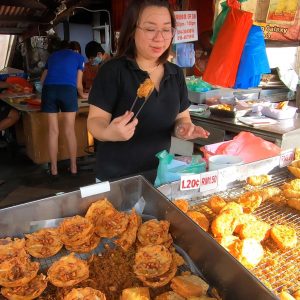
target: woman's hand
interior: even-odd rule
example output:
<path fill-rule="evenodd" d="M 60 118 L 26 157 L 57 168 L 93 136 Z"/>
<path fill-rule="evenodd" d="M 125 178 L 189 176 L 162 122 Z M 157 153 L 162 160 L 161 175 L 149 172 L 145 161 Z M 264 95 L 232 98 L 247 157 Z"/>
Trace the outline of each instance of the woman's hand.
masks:
<path fill-rule="evenodd" d="M 128 110 L 125 114 L 112 120 L 106 129 L 106 135 L 109 136 L 111 141 L 126 141 L 130 139 L 134 134 L 137 123 L 138 125 L 138 121 L 135 117 L 132 121 L 134 114 L 133 112 L 128 112 Z"/>
<path fill-rule="evenodd" d="M 208 137 L 210 133 L 201 127 L 188 122 L 189 123 L 180 123 L 176 125 L 175 132 L 175 136 L 181 139 L 188 140 L 199 138 L 208 138 Z"/>

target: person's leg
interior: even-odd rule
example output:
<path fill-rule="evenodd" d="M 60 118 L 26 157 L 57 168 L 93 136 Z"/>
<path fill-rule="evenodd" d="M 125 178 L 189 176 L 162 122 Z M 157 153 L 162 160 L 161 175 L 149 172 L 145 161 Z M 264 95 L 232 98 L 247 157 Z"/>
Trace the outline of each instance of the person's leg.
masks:
<path fill-rule="evenodd" d="M 4 130 L 12 126 L 19 120 L 20 116 L 18 111 L 12 108 L 11 108 L 8 113 L 7 117 L 1 119 L 0 124 L 0 131 Z"/>
<path fill-rule="evenodd" d="M 67 143 L 70 160 L 70 171 L 73 175 L 77 173 L 77 165 L 76 161 L 77 155 L 77 141 L 75 131 L 75 124 L 76 112 L 64 112 L 63 114 L 62 112 L 63 118 L 63 128 L 65 136 Z"/>
<path fill-rule="evenodd" d="M 48 148 L 50 159 L 51 167 L 50 171 L 52 175 L 58 175 L 57 164 L 58 142 L 59 131 L 58 122 L 58 114 L 56 113 L 48 113 Z"/>

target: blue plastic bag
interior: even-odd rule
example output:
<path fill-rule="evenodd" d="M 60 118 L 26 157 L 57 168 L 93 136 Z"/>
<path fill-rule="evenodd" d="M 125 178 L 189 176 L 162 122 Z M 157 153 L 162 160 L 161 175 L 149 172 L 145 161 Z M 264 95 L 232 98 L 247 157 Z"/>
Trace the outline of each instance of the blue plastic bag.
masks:
<path fill-rule="evenodd" d="M 244 88 L 257 87 L 260 82 L 262 74 L 270 73 L 270 69 L 268 60 L 267 56 L 263 32 L 260 26 L 252 25 L 247 38 L 242 54 L 239 65 L 235 83 L 234 88 Z"/>
<path fill-rule="evenodd" d="M 174 155 L 169 153 L 165 150 L 164 150 L 156 154 L 156 156 L 159 160 L 159 165 L 157 171 L 157 175 L 154 184 L 155 187 L 168 183 L 175 181 L 180 180 L 181 176 L 186 174 L 198 174 L 206 171 L 206 164 L 201 155 L 193 155 L 191 158 L 191 162 L 189 163 L 175 159 Z"/>
<path fill-rule="evenodd" d="M 186 68 L 188 67 L 192 67 L 195 63 L 195 57 L 194 44 L 192 43 L 179 43 L 181 44 L 176 44 L 176 62 L 178 66 Z"/>

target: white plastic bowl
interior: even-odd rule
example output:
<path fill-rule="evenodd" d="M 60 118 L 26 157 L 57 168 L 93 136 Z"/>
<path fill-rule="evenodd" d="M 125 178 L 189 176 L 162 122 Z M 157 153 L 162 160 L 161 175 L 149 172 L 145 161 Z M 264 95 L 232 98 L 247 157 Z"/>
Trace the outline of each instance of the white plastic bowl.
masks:
<path fill-rule="evenodd" d="M 228 155 L 216 155 L 209 157 L 208 161 L 209 163 L 209 170 L 211 171 L 220 169 L 236 165 L 240 165 L 244 163 L 243 162 L 242 158 L 238 156 Z"/>

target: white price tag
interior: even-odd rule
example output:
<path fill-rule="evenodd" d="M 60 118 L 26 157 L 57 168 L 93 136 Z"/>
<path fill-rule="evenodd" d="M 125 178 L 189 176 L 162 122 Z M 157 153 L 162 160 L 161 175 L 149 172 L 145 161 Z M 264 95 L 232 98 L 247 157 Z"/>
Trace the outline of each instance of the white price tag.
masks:
<path fill-rule="evenodd" d="M 279 163 L 280 168 L 284 167 L 288 165 L 294 160 L 295 156 L 295 149 L 291 149 L 281 152 L 280 156 L 280 160 Z"/>
<path fill-rule="evenodd" d="M 181 191 L 186 190 L 190 190 L 199 189 L 200 183 L 200 174 L 195 174 L 193 175 L 187 175 L 181 176 L 180 187 L 180 189 Z"/>
<path fill-rule="evenodd" d="M 215 189 L 218 187 L 218 171 L 211 171 L 209 172 L 201 173 L 200 176 L 200 190 L 201 192 L 210 190 Z"/>
<path fill-rule="evenodd" d="M 82 198 L 97 194 L 98 194 L 110 191 L 110 183 L 107 181 L 99 183 L 98 183 L 91 185 L 83 187 L 80 188 Z"/>

